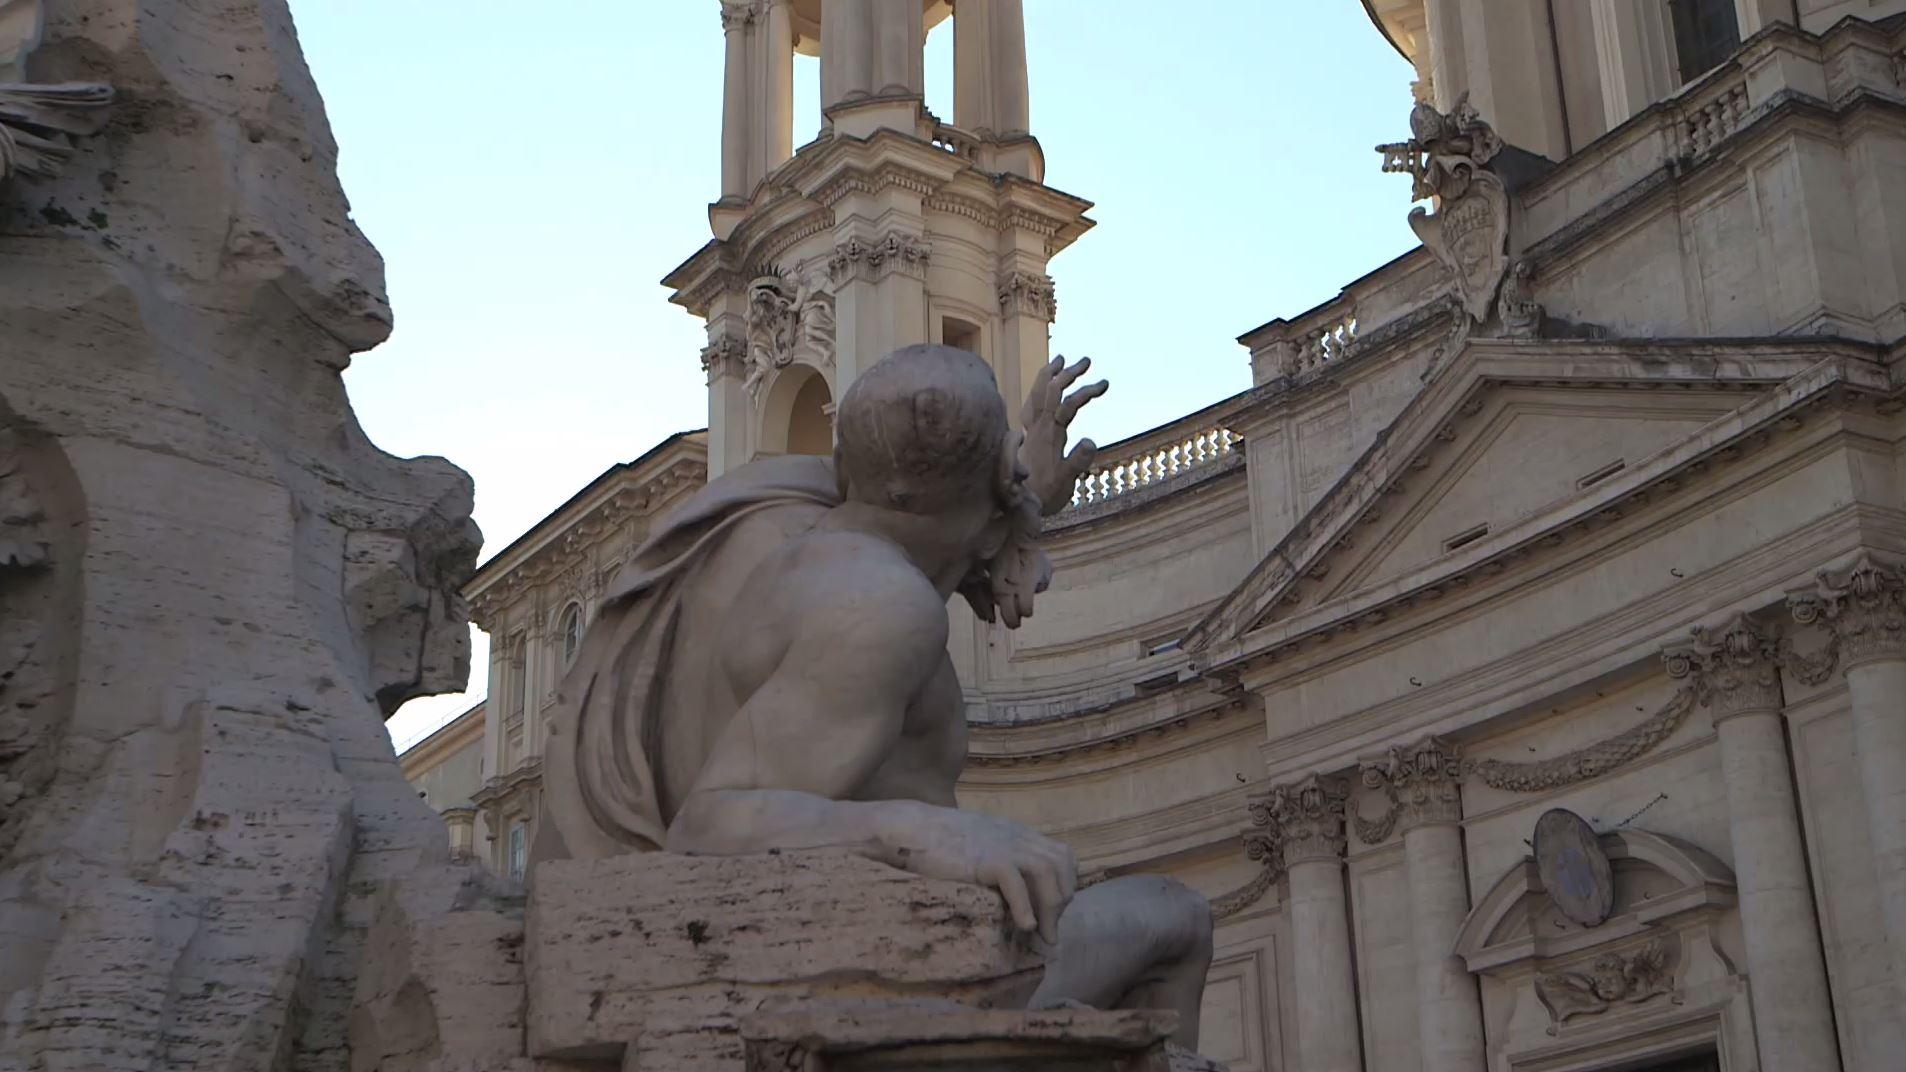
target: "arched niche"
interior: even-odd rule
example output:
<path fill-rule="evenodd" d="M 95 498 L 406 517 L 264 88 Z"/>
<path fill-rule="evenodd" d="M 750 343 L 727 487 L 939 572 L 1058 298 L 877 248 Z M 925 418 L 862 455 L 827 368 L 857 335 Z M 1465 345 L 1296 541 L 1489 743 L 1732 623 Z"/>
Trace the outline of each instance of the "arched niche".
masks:
<path fill-rule="evenodd" d="M 1745 978 L 1736 968 L 1740 946 L 1734 875 L 1725 863 L 1700 847 L 1664 834 L 1632 829 L 1601 834 L 1598 840 L 1612 867 L 1615 908 L 1607 921 L 1591 928 L 1568 919 L 1548 896 L 1534 859 L 1527 856 L 1500 876 L 1467 916 L 1452 950 L 1480 980 L 1487 1018 L 1503 1026 L 1498 1036 L 1505 1069 L 1519 1070 L 1627 1067 L 1703 1053 L 1753 1054 L 1752 1015 Z"/>
<path fill-rule="evenodd" d="M 796 454 L 829 455 L 833 448 L 833 395 L 826 378 L 819 370 L 803 363 L 793 363 L 780 370 L 765 393 L 762 407 L 758 455 Z"/>

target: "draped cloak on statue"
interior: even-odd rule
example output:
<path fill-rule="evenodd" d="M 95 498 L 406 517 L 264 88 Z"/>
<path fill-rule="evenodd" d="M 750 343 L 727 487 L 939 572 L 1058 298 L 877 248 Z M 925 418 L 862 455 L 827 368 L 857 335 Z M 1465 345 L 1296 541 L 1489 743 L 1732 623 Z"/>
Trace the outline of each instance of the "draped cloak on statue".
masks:
<path fill-rule="evenodd" d="M 788 456 L 748 463 L 712 481 L 663 519 L 611 582 L 577 656 L 560 687 L 545 746 L 543 808 L 532 860 L 586 858 L 661 849 L 672 814 L 663 783 L 668 770 L 699 769 L 716 739 L 697 723 L 709 716 L 696 705 L 669 702 L 670 670 L 685 597 L 741 522 L 783 506 L 836 506 L 842 501 L 831 458 Z"/>

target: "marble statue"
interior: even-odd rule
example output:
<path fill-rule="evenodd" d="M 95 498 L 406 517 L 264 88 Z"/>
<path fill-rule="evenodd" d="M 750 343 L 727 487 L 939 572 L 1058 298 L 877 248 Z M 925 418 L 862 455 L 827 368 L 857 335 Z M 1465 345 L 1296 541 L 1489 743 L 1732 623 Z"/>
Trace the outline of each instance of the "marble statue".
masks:
<path fill-rule="evenodd" d="M 958 592 L 984 617 L 1017 627 L 1051 576 L 1035 541 L 1042 517 L 1063 507 L 1096 451 L 1088 439 L 1065 454 L 1066 428 L 1080 408 L 1107 388 L 1103 381 L 1066 393 L 1090 366 L 1057 360 L 1040 370 L 1015 430 L 989 367 L 973 353 L 923 344 L 891 353 L 853 381 L 838 406 L 835 456 L 766 458 L 717 478 L 660 527 L 615 580 L 560 691 L 546 749 L 545 810 L 531 861 L 660 850 L 693 855 L 736 855 L 799 849 L 843 849 L 921 876 L 990 886 L 1003 896 L 1015 924 L 1046 950 L 1046 968 L 1031 1005 L 1172 1008 L 1181 1014 L 1177 1043 L 1195 1048 L 1199 1000 L 1211 949 L 1209 908 L 1200 896 L 1167 878 L 1130 875 L 1079 890 L 1075 860 L 1067 846 L 1015 823 L 957 809 L 954 788 L 967 752 L 963 696 L 948 654 L 947 601 Z"/>

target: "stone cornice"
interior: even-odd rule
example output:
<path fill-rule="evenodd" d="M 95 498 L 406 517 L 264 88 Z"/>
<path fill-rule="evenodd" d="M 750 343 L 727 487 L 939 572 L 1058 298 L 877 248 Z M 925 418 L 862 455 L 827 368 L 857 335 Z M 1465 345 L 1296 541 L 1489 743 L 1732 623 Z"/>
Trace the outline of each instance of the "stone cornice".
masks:
<path fill-rule="evenodd" d="M 1718 346 L 1688 343 L 1583 344 L 1573 353 L 1553 354 L 1563 343 L 1540 343 L 1549 357 L 1539 363 L 1518 359 L 1519 342 L 1479 339 L 1449 373 L 1447 388 L 1426 391 L 1320 503 L 1211 615 L 1188 634 L 1187 645 L 1204 667 L 1275 656 L 1281 649 L 1408 608 L 1562 547 L 1571 537 L 1608 523 L 1652 498 L 1679 492 L 1687 477 L 1734 461 L 1768 443 L 1768 435 L 1799 428 L 1801 411 L 1816 405 L 1878 396 L 1891 390 L 1885 372 L 1870 361 L 1871 348 L 1851 344 L 1787 341 L 1772 352 L 1739 354 L 1746 342 L 1734 348 L 1732 378 L 1709 355 L 1725 352 Z M 1679 380 L 1692 389 L 1761 391 L 1753 400 L 1642 466 L 1621 474 L 1547 511 L 1396 580 L 1266 624 L 1264 620 L 1280 603 L 1288 607 L 1303 600 L 1302 584 L 1325 556 L 1350 546 L 1351 533 L 1410 472 L 1414 459 L 1456 438 L 1455 424 L 1481 411 L 1474 392 L 1510 385 L 1660 390 Z M 1703 357 L 1684 364 L 1685 380 L 1657 364 L 1652 377 L 1611 366 L 1603 377 L 1591 373 L 1596 358 L 1620 367 L 1623 349 L 1671 356 L 1691 350 Z M 1566 355 L 1575 378 L 1554 379 L 1555 360 Z"/>
<path fill-rule="evenodd" d="M 997 787 L 1034 781 L 1045 785 L 1055 776 L 1091 773 L 1158 759 L 1163 754 L 1193 748 L 1261 728 L 1261 715 L 1249 697 L 1211 691 L 1208 682 L 1185 681 L 1170 692 L 1130 698 L 1086 717 L 1085 711 L 1031 724 L 969 723 L 969 752 L 963 781 L 976 786 Z"/>
<path fill-rule="evenodd" d="M 695 439 L 684 437 L 660 447 L 661 455 L 615 467 L 566 505 L 558 508 L 513 544 L 484 564 L 462 591 L 470 603 L 472 622 L 492 632 L 498 611 L 530 590 L 560 579 L 571 579 L 586 595 L 593 578 L 587 577 L 592 550 L 633 520 L 652 515 L 677 494 L 706 481 L 705 447 Z"/>
<path fill-rule="evenodd" d="M 485 701 L 478 702 L 448 723 L 407 747 L 398 757 L 405 778 L 413 780 L 471 744 L 482 742 L 485 724 Z"/>

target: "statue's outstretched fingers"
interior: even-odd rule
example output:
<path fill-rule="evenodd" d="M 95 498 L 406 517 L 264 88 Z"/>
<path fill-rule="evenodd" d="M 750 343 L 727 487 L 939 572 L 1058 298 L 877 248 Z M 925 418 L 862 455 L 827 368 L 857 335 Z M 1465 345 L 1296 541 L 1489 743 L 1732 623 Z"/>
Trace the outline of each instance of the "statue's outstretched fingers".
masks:
<path fill-rule="evenodd" d="M 1005 900 L 1017 930 L 1028 933 L 1037 931 L 1039 922 L 1024 878 L 1011 862 L 989 864 L 980 876 L 981 880 L 997 888 Z"/>
<path fill-rule="evenodd" d="M 1102 380 L 1075 391 L 1061 402 L 1057 416 L 1057 423 L 1062 427 L 1068 426 L 1081 408 L 1094 399 L 1104 394 L 1109 388 L 1109 381 Z"/>

